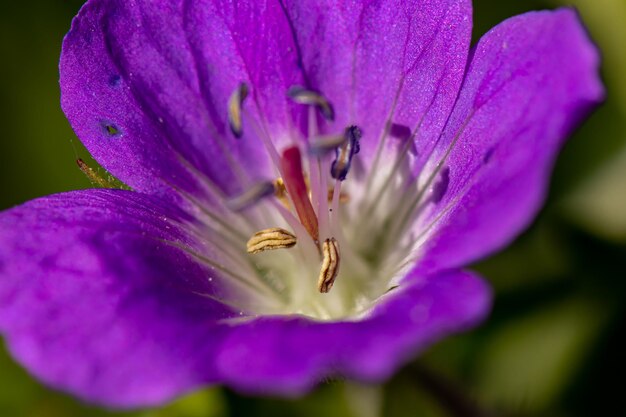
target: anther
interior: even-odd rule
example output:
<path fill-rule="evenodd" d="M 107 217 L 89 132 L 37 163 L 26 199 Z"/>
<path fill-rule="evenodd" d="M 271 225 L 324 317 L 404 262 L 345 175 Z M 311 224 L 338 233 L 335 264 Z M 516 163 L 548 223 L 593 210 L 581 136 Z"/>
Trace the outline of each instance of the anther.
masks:
<path fill-rule="evenodd" d="M 330 152 L 335 150 L 346 142 L 347 138 L 345 134 L 339 134 L 337 135 L 327 135 L 318 137 L 311 140 L 309 144 L 309 154 L 316 156 L 323 156 Z"/>
<path fill-rule="evenodd" d="M 260 182 L 255 184 L 240 194 L 226 201 L 225 204 L 228 208 L 234 211 L 241 211 L 257 203 L 267 197 L 274 195 L 275 192 L 274 183 L 267 181 L 265 182 Z"/>
<path fill-rule="evenodd" d="M 389 134 L 394 137 L 399 139 L 402 141 L 408 140 L 412 134 L 411 130 L 408 126 L 395 123 L 390 123 L 388 128 L 389 130 Z"/>
<path fill-rule="evenodd" d="M 326 120 L 333 121 L 334 119 L 334 110 L 330 102 L 323 96 L 315 91 L 309 90 L 300 86 L 291 86 L 287 92 L 287 96 L 297 103 L 301 104 L 317 106 Z"/>
<path fill-rule="evenodd" d="M 268 228 L 260 231 L 254 234 L 247 242 L 247 253 L 254 254 L 269 250 L 273 250 L 286 248 L 290 248 L 296 245 L 297 241 L 297 237 L 288 231 L 281 228 Z"/>
<path fill-rule="evenodd" d="M 102 177 L 98 174 L 81 159 L 77 159 L 76 162 L 79 168 L 92 184 L 100 186 L 104 188 L 117 188 L 113 182 Z"/>
<path fill-rule="evenodd" d="M 321 293 L 328 293 L 332 287 L 338 274 L 340 265 L 339 250 L 338 244 L 335 238 L 331 238 L 325 240 L 322 246 L 322 253 L 323 259 L 318 281 L 318 288 Z"/>
<path fill-rule="evenodd" d="M 331 176 L 336 179 L 341 181 L 345 180 L 351 166 L 353 157 L 360 151 L 359 139 L 360 140 L 362 136 L 361 129 L 356 126 L 350 126 L 345 131 L 344 135 L 346 139 L 342 146 L 336 149 L 336 157 L 331 166 Z"/>
<path fill-rule="evenodd" d="M 432 203 L 437 204 L 441 201 L 447 191 L 449 185 L 450 179 L 450 168 L 446 166 L 441 171 L 439 175 L 440 177 L 438 181 L 433 185 L 432 189 L 432 193 L 430 199 L 429 199 Z"/>
<path fill-rule="evenodd" d="M 228 119 L 231 131 L 236 138 L 240 138 L 243 134 L 242 107 L 244 102 L 248 95 L 249 91 L 248 86 L 244 83 L 240 83 L 236 90 L 231 95 L 228 102 Z"/>
<path fill-rule="evenodd" d="M 273 181 L 274 189 L 274 195 L 286 208 L 290 207 L 285 184 L 282 178 L 280 177 Z"/>
<path fill-rule="evenodd" d="M 402 143 L 406 144 L 407 148 L 413 155 L 417 154 L 416 146 L 413 140 L 414 136 L 411 130 L 411 128 L 405 125 L 390 122 L 388 126 L 389 135 L 397 139 Z"/>

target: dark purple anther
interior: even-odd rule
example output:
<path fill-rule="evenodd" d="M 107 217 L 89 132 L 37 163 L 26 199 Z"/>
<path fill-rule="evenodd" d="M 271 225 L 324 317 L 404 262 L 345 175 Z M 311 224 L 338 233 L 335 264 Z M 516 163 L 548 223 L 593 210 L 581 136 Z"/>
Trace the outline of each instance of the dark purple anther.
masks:
<path fill-rule="evenodd" d="M 341 181 L 345 180 L 348 173 L 349 172 L 353 157 L 360 151 L 360 146 L 359 141 L 362 136 L 362 132 L 360 128 L 356 126 L 349 126 L 345 132 L 346 140 L 342 146 L 336 149 L 336 157 L 331 166 L 331 176 L 336 179 Z"/>

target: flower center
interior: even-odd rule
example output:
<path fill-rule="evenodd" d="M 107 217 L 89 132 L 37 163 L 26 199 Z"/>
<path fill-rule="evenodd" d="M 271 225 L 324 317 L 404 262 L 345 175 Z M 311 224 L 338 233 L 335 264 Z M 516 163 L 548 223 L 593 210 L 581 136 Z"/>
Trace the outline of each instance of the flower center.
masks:
<path fill-rule="evenodd" d="M 441 188 L 441 166 L 429 170 L 435 174 L 422 181 L 408 167 L 415 154 L 410 149 L 413 137 L 408 127 L 391 123 L 385 128 L 375 157 L 368 159 L 369 168 L 359 160 L 360 142 L 363 133 L 358 126 L 351 125 L 334 134 L 319 136 L 317 122 L 319 113 L 328 121 L 334 120 L 334 108 L 320 93 L 294 86 L 287 91 L 287 97 L 297 103 L 308 106 L 308 138 L 297 138 L 281 149 L 277 149 L 267 133 L 245 111 L 244 102 L 248 94 L 248 87 L 241 83 L 228 102 L 228 118 L 233 136 L 242 137 L 245 119 L 255 129 L 273 163 L 276 178 L 256 182 L 240 194 L 225 200 L 226 214 L 221 217 L 207 213 L 224 231 L 217 246 L 224 262 L 205 261 L 222 272 L 232 285 L 231 291 L 213 297 L 248 314 L 300 314 L 319 319 L 357 318 L 364 313 L 381 297 L 396 287 L 398 278 L 415 257 L 418 244 L 428 233 L 428 224 L 419 225 L 416 232 L 416 214 L 422 212 L 425 192 L 407 193 L 407 189 L 431 190 L 430 197 L 434 196 L 436 187 Z M 393 152 L 382 152 L 387 135 L 398 140 Z M 380 163 L 383 153 L 386 158 L 393 157 L 393 163 Z"/>

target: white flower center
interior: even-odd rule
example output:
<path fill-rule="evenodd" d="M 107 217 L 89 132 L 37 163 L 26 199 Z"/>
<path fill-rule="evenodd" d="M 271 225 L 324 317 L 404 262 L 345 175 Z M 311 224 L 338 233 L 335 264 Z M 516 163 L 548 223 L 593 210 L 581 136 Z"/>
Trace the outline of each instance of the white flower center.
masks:
<path fill-rule="evenodd" d="M 322 320 L 357 319 L 364 314 L 382 297 L 397 287 L 399 280 L 419 255 L 419 248 L 429 235 L 435 221 L 424 215 L 434 199 L 440 198 L 441 186 L 447 186 L 447 171 L 439 165 L 419 170 L 422 175 L 414 175 L 412 168 L 415 156 L 411 149 L 413 139 L 410 128 L 389 123 L 382 135 L 376 154 L 366 163 L 359 159 L 360 128 L 351 126 L 335 135 L 317 136 L 316 111 L 332 119 L 333 107 L 317 93 L 300 88 L 291 88 L 288 95 L 296 102 L 310 106 L 309 138 L 291 138 L 294 144 L 283 149 L 276 149 L 271 139 L 262 132 L 258 132 L 274 165 L 276 176 L 274 182 L 258 182 L 240 195 L 226 201 L 227 212 L 219 220 L 223 234 L 219 234 L 219 262 L 205 261 L 215 268 L 231 283 L 226 293 L 211 297 L 240 310 L 247 315 L 276 315 L 299 314 Z M 229 103 L 229 118 L 234 135 L 241 136 L 243 113 L 242 106 L 248 90 L 243 84 L 233 95 Z"/>

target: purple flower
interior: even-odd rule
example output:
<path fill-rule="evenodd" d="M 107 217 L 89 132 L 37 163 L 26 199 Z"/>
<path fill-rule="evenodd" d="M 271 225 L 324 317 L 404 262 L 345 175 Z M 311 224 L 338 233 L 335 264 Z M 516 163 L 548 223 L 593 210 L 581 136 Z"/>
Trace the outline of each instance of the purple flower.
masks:
<path fill-rule="evenodd" d="M 14 357 L 45 383 L 98 403 L 125 407 L 158 404 L 203 385 L 221 383 L 249 393 L 301 394 L 328 375 L 380 382 L 429 345 L 453 332 L 468 329 L 484 319 L 490 307 L 490 289 L 477 275 L 459 269 L 507 244 L 533 219 L 545 196 L 549 172 L 565 137 L 604 96 L 598 76 L 598 54 L 573 10 L 527 13 L 499 24 L 470 49 L 471 7 L 469 0 L 300 1 L 138 0 L 90 0 L 81 10 L 64 42 L 60 66 L 63 108 L 76 133 L 97 161 L 134 191 L 108 189 L 77 191 L 38 199 L 0 214 L 0 328 Z"/>

